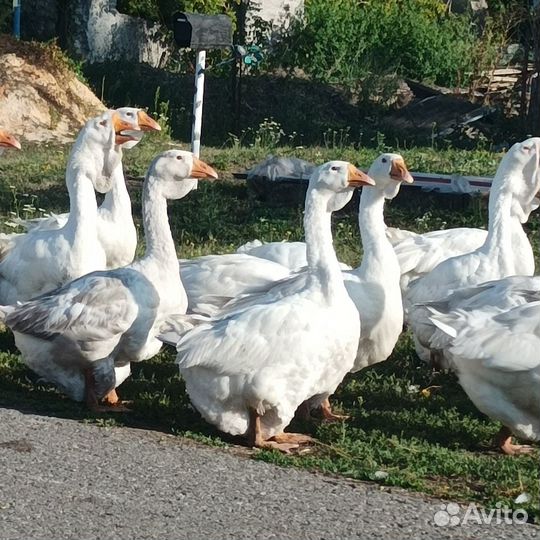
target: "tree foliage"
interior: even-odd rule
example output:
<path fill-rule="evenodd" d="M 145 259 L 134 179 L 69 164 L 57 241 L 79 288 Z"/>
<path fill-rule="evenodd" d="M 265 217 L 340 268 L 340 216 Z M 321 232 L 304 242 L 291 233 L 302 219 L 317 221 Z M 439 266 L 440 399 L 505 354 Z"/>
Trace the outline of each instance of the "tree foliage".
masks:
<path fill-rule="evenodd" d="M 178 11 L 212 14 L 225 13 L 232 13 L 234 6 L 239 2 L 236 0 L 118 0 L 117 5 L 117 9 L 124 13 L 168 24 L 173 14 Z"/>
<path fill-rule="evenodd" d="M 329 82 L 344 82 L 359 79 L 372 72 L 382 73 L 392 71 L 404 76 L 449 85 L 453 85 L 466 80 L 472 70 L 473 51 L 478 41 L 473 22 L 469 15 L 457 15 L 448 12 L 441 0 L 306 0 L 304 18 L 292 22 L 285 38 L 274 51 L 274 59 L 279 58 L 284 67 L 299 67 L 313 78 Z"/>

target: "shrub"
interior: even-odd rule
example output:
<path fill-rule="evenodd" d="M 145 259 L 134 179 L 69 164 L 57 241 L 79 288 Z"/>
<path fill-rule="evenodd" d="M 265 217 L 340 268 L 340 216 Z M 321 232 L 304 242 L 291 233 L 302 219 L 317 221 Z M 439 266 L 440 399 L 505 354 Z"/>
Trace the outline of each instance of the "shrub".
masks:
<path fill-rule="evenodd" d="M 286 35 L 273 51 L 272 61 L 285 67 L 302 69 L 310 76 L 321 81 L 346 83 L 360 79 L 373 72 L 384 73 L 394 71 L 400 75 L 445 85 L 453 85 L 467 81 L 473 68 L 473 52 L 478 40 L 470 16 L 448 13 L 440 0 L 306 0 L 304 16 L 292 22 Z"/>
<path fill-rule="evenodd" d="M 117 5 L 117 9 L 122 12 L 127 14 L 165 23 L 169 23 L 172 15 L 177 11 L 204 13 L 212 14 L 217 13 L 229 12 L 231 8 L 231 4 L 235 4 L 237 0 L 195 0 L 118 0 Z"/>

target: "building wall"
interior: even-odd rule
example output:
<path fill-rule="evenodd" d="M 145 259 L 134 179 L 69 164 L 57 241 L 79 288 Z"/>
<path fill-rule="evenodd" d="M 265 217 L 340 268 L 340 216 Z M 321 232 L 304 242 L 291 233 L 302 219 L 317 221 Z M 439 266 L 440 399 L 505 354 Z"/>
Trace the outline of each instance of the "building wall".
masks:
<path fill-rule="evenodd" d="M 274 20 L 280 20 L 289 13 L 294 14 L 299 10 L 303 10 L 304 0 L 260 0 L 252 2 L 254 4 L 259 8 L 257 15 L 267 21 Z"/>

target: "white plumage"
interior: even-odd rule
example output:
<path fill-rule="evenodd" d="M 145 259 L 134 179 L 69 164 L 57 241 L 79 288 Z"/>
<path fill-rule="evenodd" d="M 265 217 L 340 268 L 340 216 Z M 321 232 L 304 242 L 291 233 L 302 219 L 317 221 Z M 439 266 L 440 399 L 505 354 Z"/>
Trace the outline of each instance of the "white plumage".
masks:
<path fill-rule="evenodd" d="M 290 270 L 290 272 L 297 272 L 307 267 L 306 246 L 305 242 L 262 242 L 258 239 L 245 243 L 236 250 L 237 253 L 245 254 L 264 259 L 277 263 Z M 340 262 L 340 265 L 343 270 L 351 270 L 350 266 Z"/>
<path fill-rule="evenodd" d="M 386 233 L 395 250 L 401 268 L 401 288 L 404 294 L 406 293 L 409 283 L 427 274 L 440 263 L 445 260 L 471 252 L 481 247 L 487 239 L 488 231 L 483 229 L 467 228 L 459 228 L 435 231 L 422 234 L 397 229 L 387 228 Z M 534 272 L 534 255 L 528 238 L 520 222 L 516 220 L 511 224 L 514 228 L 512 239 L 513 248 L 515 253 L 516 274 L 529 275 Z"/>
<path fill-rule="evenodd" d="M 121 162 L 121 152 L 116 143 L 119 136 L 123 138 L 122 131 L 139 129 L 137 125 L 122 120 L 115 111 L 108 111 L 89 121 L 81 131 L 71 150 L 66 173 L 66 182 L 70 196 L 70 217 L 61 229 L 33 231 L 27 234 L 15 235 L 11 238 L 0 264 L 0 303 L 9 304 L 19 300 L 26 300 L 94 270 L 105 269 L 106 260 L 105 252 L 98 240 L 96 227 L 97 209 L 94 189 L 104 192 L 111 188 L 111 174 Z"/>
<path fill-rule="evenodd" d="M 459 290 L 446 305 L 430 306 L 430 321 L 436 328 L 431 337 L 431 347 L 442 353 L 446 367 L 455 371 L 464 390 L 479 410 L 503 424 L 499 439 L 499 445 L 504 452 L 510 454 L 529 452 L 532 448 L 511 444 L 511 433 L 530 441 L 540 441 L 540 400 L 538 396 L 540 381 L 540 278 L 528 278 L 514 277 L 472 288 L 459 297 Z"/>
<path fill-rule="evenodd" d="M 344 206 L 352 194 L 351 186 L 369 181 L 365 175 L 347 163 L 334 161 L 321 166 L 312 176 L 306 197 L 305 228 L 309 271 L 306 281 L 299 289 L 286 296 L 274 297 L 271 292 L 261 296 L 257 304 L 230 311 L 221 318 L 199 326 L 184 336 L 177 344 L 177 361 L 192 403 L 206 419 L 223 431 L 237 435 L 247 435 L 253 445 L 276 447 L 286 451 L 304 440 L 296 435 L 283 433 L 299 405 L 308 400 L 318 404 L 332 394 L 354 362 L 360 331 L 358 312 L 346 292 L 332 242 L 330 222 L 332 210 Z"/>
<path fill-rule="evenodd" d="M 132 216 L 131 201 L 127 190 L 121 160 L 111 174 L 112 187 L 105 195 L 103 202 L 97 210 L 97 230 L 98 240 L 106 254 L 106 268 L 110 269 L 125 266 L 133 261 L 137 245 L 137 235 Z M 141 139 L 144 131 L 160 131 L 160 126 L 142 110 L 129 107 L 123 107 L 115 110 L 117 114 L 123 121 L 136 124 L 142 132 L 132 132 L 125 142 L 119 145 L 123 149 L 133 148 Z M 69 213 L 54 214 L 49 217 L 26 220 L 18 220 L 18 223 L 29 231 L 36 230 L 49 230 L 63 228 L 68 221 Z M 117 137 L 117 143 L 122 141 Z"/>
<path fill-rule="evenodd" d="M 409 183 L 413 180 L 406 167 L 402 157 L 398 154 L 381 154 L 370 167 L 368 173 L 375 181 L 375 186 L 366 187 L 362 189 L 358 216 L 362 242 L 363 256 L 361 264 L 358 268 L 343 273 L 345 286 L 359 313 L 362 328 L 353 372 L 387 359 L 392 352 L 403 328 L 403 310 L 401 292 L 399 284 L 400 270 L 396 255 L 385 234 L 384 211 L 384 200 L 393 198 L 397 195 L 402 181 Z"/>
<path fill-rule="evenodd" d="M 267 290 L 274 282 L 290 275 L 289 269 L 277 263 L 246 254 L 236 253 L 237 254 L 214 255 L 203 256 L 193 259 L 180 259 L 180 272 L 188 297 L 190 311 L 214 312 L 217 305 L 221 305 L 222 301 L 243 294 L 256 293 L 262 290 Z"/>
<path fill-rule="evenodd" d="M 426 308 L 420 304 L 445 298 L 454 290 L 517 274 L 520 263 L 521 250 L 516 254 L 514 249 L 513 240 L 517 224 L 525 222 L 528 218 L 534 198 L 540 187 L 540 174 L 538 174 L 538 161 L 540 154 L 540 138 L 533 138 L 520 143 L 516 143 L 502 159 L 492 185 L 489 206 L 489 225 L 487 238 L 483 245 L 471 253 L 451 258 L 437 265 L 431 272 L 411 283 L 404 297 L 407 319 L 415 334 L 418 354 L 425 360 L 429 359 L 428 343 L 425 339 Z"/>
<path fill-rule="evenodd" d="M 159 351 L 162 343 L 156 337 L 167 317 L 186 313 L 187 299 L 179 276 L 176 252 L 167 217 L 167 199 L 177 199 L 186 195 L 194 186 L 197 178 L 210 176 L 217 177 L 215 171 L 186 152 L 170 150 L 157 157 L 150 166 L 143 189 L 143 214 L 146 243 L 146 252 L 144 257 L 125 267 L 114 270 L 93 272 L 52 291 L 25 303 L 1 308 L 7 326 L 14 331 L 17 347 L 21 350 L 23 361 L 33 370 L 47 380 L 54 383 L 75 400 L 85 400 L 89 406 L 99 409 L 98 400 L 106 396 L 111 406 L 118 402 L 114 390 L 129 374 L 129 363 L 149 359 Z"/>

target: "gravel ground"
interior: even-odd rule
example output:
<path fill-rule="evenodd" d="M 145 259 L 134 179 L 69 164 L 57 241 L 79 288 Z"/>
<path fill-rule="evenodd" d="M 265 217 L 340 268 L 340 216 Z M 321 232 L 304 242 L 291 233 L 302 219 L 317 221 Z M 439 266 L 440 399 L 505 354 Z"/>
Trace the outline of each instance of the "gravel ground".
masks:
<path fill-rule="evenodd" d="M 540 528 L 532 525 L 482 525 L 436 526 L 433 517 L 447 502 L 396 489 L 389 490 L 376 485 L 332 478 L 292 469 L 285 469 L 249 459 L 232 450 L 215 449 L 161 433 L 125 428 L 102 428 L 70 420 L 32 415 L 0 408 L 0 539 L 12 540 L 124 538 L 129 539 L 276 539 L 331 539 L 376 538 L 393 540 L 408 539 L 493 539 L 540 538 Z"/>

